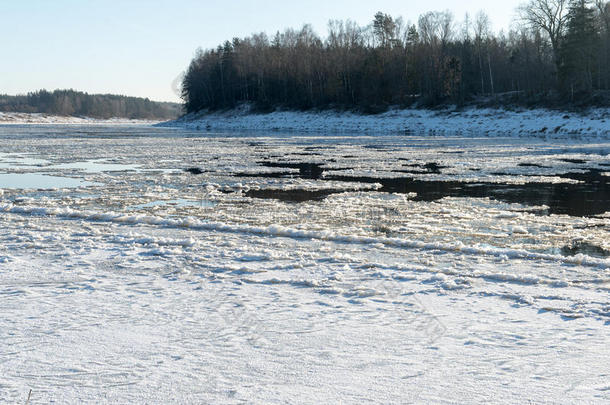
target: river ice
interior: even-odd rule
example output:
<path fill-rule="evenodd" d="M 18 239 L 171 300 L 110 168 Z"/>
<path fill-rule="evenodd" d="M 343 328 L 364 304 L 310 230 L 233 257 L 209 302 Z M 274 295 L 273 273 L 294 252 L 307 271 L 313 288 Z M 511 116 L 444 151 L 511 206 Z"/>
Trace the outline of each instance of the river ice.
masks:
<path fill-rule="evenodd" d="M 25 403 L 31 390 L 30 403 L 496 403 L 607 403 L 610 399 L 610 211 L 609 193 L 610 141 L 580 137 L 569 139 L 458 136 L 311 134 L 272 132 L 203 132 L 145 126 L 12 126 L 0 126 L 0 403 Z"/>

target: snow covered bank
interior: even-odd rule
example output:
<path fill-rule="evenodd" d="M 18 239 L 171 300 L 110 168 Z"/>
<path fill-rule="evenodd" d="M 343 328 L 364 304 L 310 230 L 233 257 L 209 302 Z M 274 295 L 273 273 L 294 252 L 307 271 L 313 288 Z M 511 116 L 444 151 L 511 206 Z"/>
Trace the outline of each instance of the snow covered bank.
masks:
<path fill-rule="evenodd" d="M 247 106 L 236 109 L 222 112 L 203 112 L 189 114 L 176 120 L 159 124 L 160 126 L 207 130 L 270 130 L 316 132 L 375 133 L 424 133 L 432 135 L 441 135 L 448 134 L 510 136 L 535 134 L 539 136 L 577 138 L 582 136 L 589 138 L 594 137 L 607 138 L 610 134 L 610 109 L 593 109 L 582 115 L 578 114 L 539 109 L 531 110 L 510 111 L 502 109 L 469 109 L 461 111 L 443 110 L 438 111 L 409 109 L 403 110 L 393 110 L 377 115 L 359 115 L 354 113 L 329 111 L 314 112 L 277 111 L 267 114 L 253 114 Z"/>
<path fill-rule="evenodd" d="M 0 113 L 0 125 L 12 124 L 16 125 L 31 124 L 62 124 L 60 125 L 73 124 L 102 125 L 124 125 L 128 124 L 133 125 L 150 125 L 160 122 L 157 120 L 145 120 L 121 118 L 99 119 L 88 117 L 60 116 L 36 113 L 1 112 Z"/>

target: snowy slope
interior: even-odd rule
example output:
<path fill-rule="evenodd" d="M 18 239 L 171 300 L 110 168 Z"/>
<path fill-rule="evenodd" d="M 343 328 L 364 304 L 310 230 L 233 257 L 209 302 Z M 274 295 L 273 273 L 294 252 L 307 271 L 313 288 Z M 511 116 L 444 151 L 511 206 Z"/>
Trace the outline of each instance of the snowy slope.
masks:
<path fill-rule="evenodd" d="M 267 114 L 253 114 L 246 105 L 238 109 L 224 112 L 204 112 L 197 114 L 189 114 L 177 120 L 164 123 L 159 125 L 192 129 L 211 130 L 236 130 L 291 131 L 324 133 L 427 133 L 433 135 L 459 134 L 464 136 L 475 135 L 530 136 L 560 138 L 599 137 L 604 139 L 610 137 L 610 109 L 593 109 L 581 114 L 539 109 L 510 111 L 502 109 L 466 109 L 462 111 L 446 110 L 437 111 L 417 109 L 393 110 L 377 115 L 360 115 L 344 112 L 305 112 L 277 111 Z"/>

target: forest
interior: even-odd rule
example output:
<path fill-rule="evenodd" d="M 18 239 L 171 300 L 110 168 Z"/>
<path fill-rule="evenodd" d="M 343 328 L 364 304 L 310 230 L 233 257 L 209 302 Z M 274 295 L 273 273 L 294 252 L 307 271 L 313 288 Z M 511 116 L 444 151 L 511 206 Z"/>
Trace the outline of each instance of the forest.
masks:
<path fill-rule="evenodd" d="M 380 12 L 374 15 L 370 24 L 361 26 L 352 21 L 330 20 L 326 37 L 322 39 L 308 24 L 299 29 L 287 29 L 271 36 L 261 33 L 228 41 L 214 49 L 198 50 L 185 73 L 182 85 L 182 95 L 187 112 L 233 108 L 242 103 L 249 103 L 262 111 L 280 108 L 303 110 L 332 108 L 356 110 L 367 113 L 381 112 L 392 106 L 404 107 L 409 106 L 431 107 L 446 104 L 462 105 L 477 101 L 534 106 L 591 105 L 610 105 L 610 2 L 599 0 L 531 0 L 516 9 L 518 18 L 508 31 L 493 32 L 489 17 L 482 11 L 472 17 L 467 15 L 459 23 L 449 11 L 424 13 L 415 23 Z"/>
<path fill-rule="evenodd" d="M 141 98 L 107 94 L 99 95 L 94 95 L 72 90 L 56 90 L 52 92 L 42 90 L 24 95 L 11 96 L 0 94 L 0 112 L 14 112 L 37 113 L 66 116 L 83 116 L 102 119 L 112 118 L 147 119 L 173 119 L 182 114 L 182 107 L 179 103 L 156 102 L 152 101 L 147 98 Z"/>

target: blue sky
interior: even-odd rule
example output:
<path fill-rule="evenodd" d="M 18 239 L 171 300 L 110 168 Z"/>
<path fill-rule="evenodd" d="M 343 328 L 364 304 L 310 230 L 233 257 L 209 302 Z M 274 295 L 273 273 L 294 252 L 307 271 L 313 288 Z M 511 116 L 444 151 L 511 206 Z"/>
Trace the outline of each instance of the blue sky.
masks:
<path fill-rule="evenodd" d="M 325 35 L 328 19 L 351 19 L 362 25 L 368 24 L 376 11 L 381 11 L 413 21 L 423 12 L 450 9 L 459 21 L 467 11 L 473 16 L 478 10 L 485 10 L 491 18 L 494 30 L 507 29 L 514 15 L 514 9 L 522 0 L 505 0 L 501 2 L 485 0 L 430 0 L 425 2 L 409 0 L 370 1 L 350 0 L 311 0 L 307 1 L 247 0 L 219 1 L 174 0 L 0 0 L 0 93 L 16 94 L 38 89 L 72 88 L 95 93 L 112 93 L 146 97 L 156 100 L 179 101 L 170 84 L 187 66 L 197 47 L 209 48 L 235 36 L 242 37 L 261 30 L 270 33 L 288 27 L 298 28 L 304 23 L 311 23 L 319 35 Z"/>

